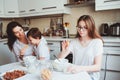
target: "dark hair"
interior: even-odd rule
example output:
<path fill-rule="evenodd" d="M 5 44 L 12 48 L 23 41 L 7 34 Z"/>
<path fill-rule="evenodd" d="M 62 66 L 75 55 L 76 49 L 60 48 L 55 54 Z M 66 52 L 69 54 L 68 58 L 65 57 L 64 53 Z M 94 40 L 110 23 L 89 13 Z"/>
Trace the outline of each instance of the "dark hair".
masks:
<path fill-rule="evenodd" d="M 41 33 L 39 29 L 37 28 L 32 28 L 28 31 L 27 36 L 27 37 L 31 36 L 33 38 L 37 39 L 37 38 L 41 39 Z"/>
<path fill-rule="evenodd" d="M 92 17 L 88 15 L 84 15 L 80 17 L 77 22 L 77 26 L 79 26 L 79 22 L 82 21 L 84 21 L 86 25 L 86 27 L 88 31 L 88 36 L 93 39 L 96 38 L 100 38 L 102 40 L 101 36 L 100 36 L 95 27 L 95 23 Z M 78 32 L 77 33 L 76 37 L 81 37 Z"/>
<path fill-rule="evenodd" d="M 8 38 L 8 42 L 7 43 L 10 50 L 14 49 L 13 48 L 13 45 L 17 38 L 14 34 L 13 30 L 16 26 L 20 26 L 19 27 L 23 28 L 22 25 L 17 22 L 13 21 L 9 23 L 8 23 L 6 31 Z"/>

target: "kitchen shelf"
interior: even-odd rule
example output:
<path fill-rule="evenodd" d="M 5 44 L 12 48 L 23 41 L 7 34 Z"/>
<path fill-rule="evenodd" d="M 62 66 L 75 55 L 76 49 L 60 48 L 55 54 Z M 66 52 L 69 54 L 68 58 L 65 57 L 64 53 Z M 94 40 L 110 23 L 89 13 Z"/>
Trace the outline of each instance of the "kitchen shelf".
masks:
<path fill-rule="evenodd" d="M 77 2 L 68 4 L 64 4 L 64 6 L 72 8 L 74 7 L 78 7 L 91 6 L 95 6 L 95 1 L 93 0 L 91 1 L 81 2 Z"/>

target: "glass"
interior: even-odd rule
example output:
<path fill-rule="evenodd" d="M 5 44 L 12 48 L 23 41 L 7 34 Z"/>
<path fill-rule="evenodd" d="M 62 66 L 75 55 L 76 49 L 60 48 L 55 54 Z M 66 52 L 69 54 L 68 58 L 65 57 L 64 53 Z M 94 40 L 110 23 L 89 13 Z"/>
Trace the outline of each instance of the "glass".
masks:
<path fill-rule="evenodd" d="M 78 30 L 81 30 L 82 29 L 83 31 L 87 30 L 87 27 L 83 26 L 85 27 L 77 26 L 76 26 Z"/>

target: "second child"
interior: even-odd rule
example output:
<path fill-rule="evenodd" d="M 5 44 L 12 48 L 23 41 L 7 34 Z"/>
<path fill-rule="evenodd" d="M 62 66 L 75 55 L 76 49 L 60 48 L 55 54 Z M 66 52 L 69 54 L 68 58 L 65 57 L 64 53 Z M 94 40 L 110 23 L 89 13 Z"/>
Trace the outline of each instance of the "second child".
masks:
<path fill-rule="evenodd" d="M 50 58 L 50 53 L 47 43 L 44 38 L 41 34 L 41 33 L 38 28 L 31 28 L 27 34 L 28 39 L 33 46 L 34 44 L 34 47 L 35 53 L 38 59 L 41 60 L 49 60 Z"/>

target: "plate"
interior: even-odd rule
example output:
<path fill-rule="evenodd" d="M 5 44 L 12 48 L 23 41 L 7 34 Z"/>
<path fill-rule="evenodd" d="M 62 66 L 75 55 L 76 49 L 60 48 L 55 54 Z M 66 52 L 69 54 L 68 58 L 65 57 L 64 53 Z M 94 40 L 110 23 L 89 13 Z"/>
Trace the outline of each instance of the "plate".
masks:
<path fill-rule="evenodd" d="M 7 72 L 16 72 L 16 73 L 11 73 L 11 74 L 19 74 L 19 72 L 22 73 L 24 72 L 24 75 L 22 74 L 22 76 L 18 76 L 19 79 L 20 77 L 25 76 L 27 74 L 27 71 L 21 69 L 13 69 L 13 70 L 9 70 L 9 71 L 7 71 L 1 74 L 0 74 L 0 77 L 2 80 L 4 80 L 4 77 L 3 77 Z M 17 78 L 14 78 L 17 79 Z M 21 74 L 20 74 L 21 75 Z"/>

